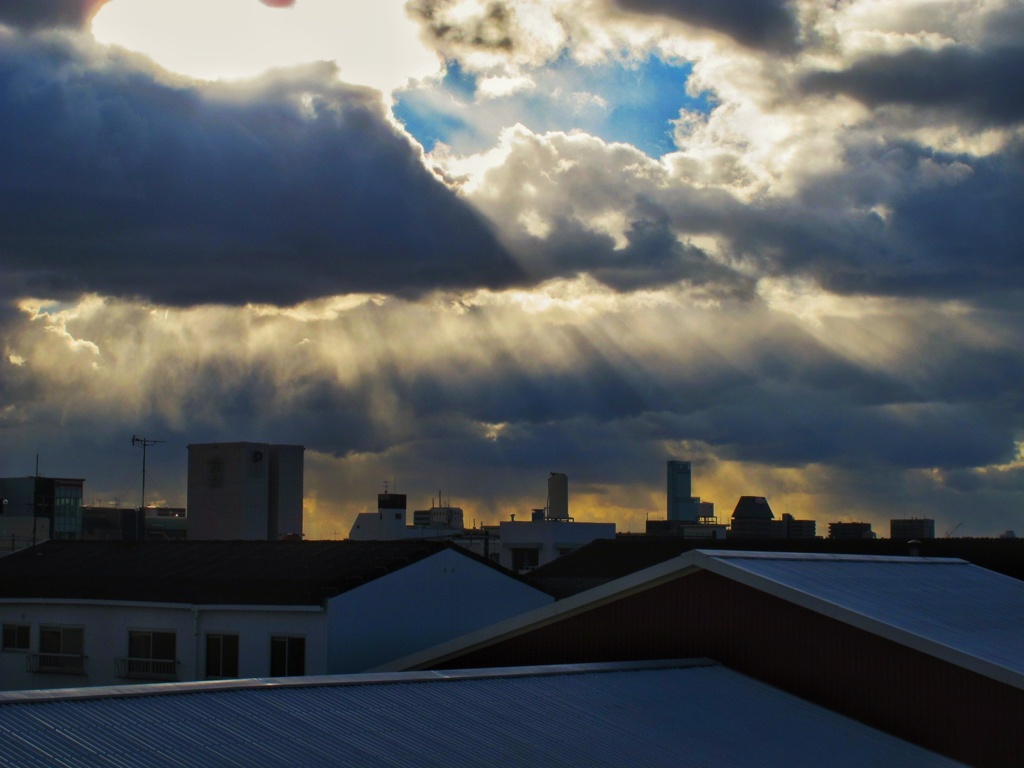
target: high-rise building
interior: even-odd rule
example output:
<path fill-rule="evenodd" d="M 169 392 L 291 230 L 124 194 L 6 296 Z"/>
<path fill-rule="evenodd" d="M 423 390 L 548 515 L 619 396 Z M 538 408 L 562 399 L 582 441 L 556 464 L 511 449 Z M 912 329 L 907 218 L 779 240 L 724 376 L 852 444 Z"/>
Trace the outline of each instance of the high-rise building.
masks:
<path fill-rule="evenodd" d="M 187 537 L 193 540 L 278 540 L 286 535 L 302 535 L 303 446 L 243 442 L 189 444 Z"/>
<path fill-rule="evenodd" d="M 569 520 L 568 481 L 567 475 L 563 473 L 551 472 L 548 481 L 547 519 L 560 520 Z"/>
<path fill-rule="evenodd" d="M 684 521 L 697 522 L 701 514 L 701 500 L 692 496 L 692 473 L 691 462 L 687 461 L 669 460 L 667 464 L 667 520 L 672 521 Z"/>

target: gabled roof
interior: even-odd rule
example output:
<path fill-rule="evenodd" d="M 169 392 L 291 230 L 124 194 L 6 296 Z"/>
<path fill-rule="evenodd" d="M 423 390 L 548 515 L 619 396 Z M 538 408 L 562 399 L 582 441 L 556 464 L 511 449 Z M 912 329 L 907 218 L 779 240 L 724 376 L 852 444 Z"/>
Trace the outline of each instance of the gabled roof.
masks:
<path fill-rule="evenodd" d="M 50 541 L 0 559 L 0 598 L 87 599 L 208 604 L 314 605 L 446 549 L 517 577 L 480 557 L 445 542 L 422 540 L 385 542 L 379 541 L 171 541 L 109 542 Z"/>
<path fill-rule="evenodd" d="M 251 680 L 0 694 L 0 754 L 16 765 L 135 766 L 212 765 L 317 765 L 487 767 L 495 765 L 616 767 L 626 765 L 684 768 L 713 765 L 855 768 L 865 765 L 938 768 L 958 763 L 705 660 L 376 675 Z M 741 723 L 742 738 L 736 738 L 736 710 L 752 714 Z"/>
<path fill-rule="evenodd" d="M 777 539 L 767 540 L 745 539 L 711 540 L 687 539 L 677 536 L 620 535 L 615 539 L 595 540 L 529 572 L 525 577 L 528 582 L 560 599 L 607 583 L 697 549 L 712 550 L 800 552 L 826 554 L 848 554 L 902 556 L 909 554 L 907 541 L 887 539 Z M 923 556 L 962 558 L 982 567 L 1020 579 L 1024 578 L 1024 539 L 939 538 L 922 542 L 918 549 Z"/>
<path fill-rule="evenodd" d="M 986 570 L 957 559 L 694 550 L 660 564 L 456 640 L 387 665 L 386 669 L 413 669 L 429 667 L 591 609 L 705 570 L 1023 690 L 1024 686 L 1024 582 Z"/>

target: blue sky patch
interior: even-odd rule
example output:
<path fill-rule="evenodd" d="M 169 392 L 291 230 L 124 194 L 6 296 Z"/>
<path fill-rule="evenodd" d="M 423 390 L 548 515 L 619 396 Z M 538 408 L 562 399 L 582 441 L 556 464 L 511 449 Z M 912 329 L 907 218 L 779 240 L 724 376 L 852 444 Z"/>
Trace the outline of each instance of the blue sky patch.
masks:
<path fill-rule="evenodd" d="M 655 158 L 675 150 L 671 120 L 678 118 L 681 109 L 708 113 L 714 104 L 707 93 L 694 98 L 686 94 L 686 83 L 693 69 L 690 63 L 672 64 L 653 56 L 640 63 L 611 62 L 595 66 L 582 66 L 564 57 L 551 66 L 528 73 L 536 86 L 501 97 L 482 98 L 479 79 L 462 69 L 457 62 L 450 62 L 443 80 L 396 93 L 394 114 L 429 152 L 439 140 L 460 153 L 478 152 L 495 145 L 500 130 L 519 122 L 536 132 L 581 130 L 610 142 L 627 142 Z"/>

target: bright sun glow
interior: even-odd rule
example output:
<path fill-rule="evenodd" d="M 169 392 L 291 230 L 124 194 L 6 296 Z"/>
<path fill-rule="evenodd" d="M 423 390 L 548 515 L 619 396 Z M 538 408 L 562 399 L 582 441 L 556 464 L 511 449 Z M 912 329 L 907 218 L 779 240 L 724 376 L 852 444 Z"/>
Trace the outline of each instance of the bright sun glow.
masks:
<path fill-rule="evenodd" d="M 93 21 L 92 32 L 98 41 L 144 53 L 169 70 L 200 79 L 233 79 L 254 77 L 272 68 L 326 60 L 338 62 L 341 78 L 347 82 L 375 87 L 387 93 L 411 79 L 435 74 L 439 68 L 438 57 L 420 42 L 418 26 L 404 14 L 404 0 L 297 0 L 291 8 L 271 8 L 256 0 L 114 0 L 102 8 Z"/>

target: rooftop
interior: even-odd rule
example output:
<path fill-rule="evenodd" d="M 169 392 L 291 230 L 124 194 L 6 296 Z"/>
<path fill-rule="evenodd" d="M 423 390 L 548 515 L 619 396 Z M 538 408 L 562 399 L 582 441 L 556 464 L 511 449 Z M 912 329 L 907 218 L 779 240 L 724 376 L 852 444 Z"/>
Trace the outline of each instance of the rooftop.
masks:
<path fill-rule="evenodd" d="M 50 541 L 0 558 L 0 598 L 89 599 L 206 604 L 317 605 L 329 598 L 402 568 L 454 545 L 430 540 L 380 541 L 153 541 L 131 542 L 84 541 Z M 457 553 L 503 571 L 500 567 L 461 548 L 454 548 Z"/>
<path fill-rule="evenodd" d="M 757 496 L 741 496 L 737 503 L 731 518 L 738 520 L 770 520 L 775 517 L 766 498 Z"/>
<path fill-rule="evenodd" d="M 897 765 L 903 768 L 958 766 L 955 762 L 704 660 L 305 678 L 266 679 L 0 695 L 0 756 L 19 766 L 74 766 L 289 765 L 349 764 L 369 767 L 521 765 L 615 767 L 626 765 L 683 768 L 712 765 L 859 768 L 864 765 Z M 744 720 L 742 740 L 735 738 L 735 711 L 758 713 Z"/>
<path fill-rule="evenodd" d="M 798 552 L 828 554 L 849 554 L 903 556 L 910 552 L 906 541 L 886 539 L 863 540 L 795 539 L 760 540 L 750 539 L 706 540 L 667 536 L 620 535 L 614 540 L 596 540 L 532 571 L 526 578 L 531 584 L 561 599 L 639 571 L 696 549 L 712 551 L 722 550 Z M 953 557 L 967 560 L 976 565 L 1020 579 L 1024 579 L 1024 539 L 991 539 L 943 538 L 921 542 L 920 553 L 929 557 Z"/>
<path fill-rule="evenodd" d="M 1024 582 L 975 566 L 960 559 L 828 554 L 693 550 L 674 558 L 427 651 L 396 661 L 389 669 L 428 668 L 540 627 L 702 570 L 710 572 L 1012 686 L 1024 690 L 1024 634 L 1020 630 L 1024 617 Z"/>

